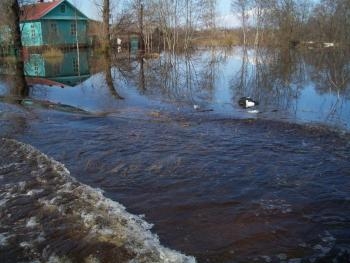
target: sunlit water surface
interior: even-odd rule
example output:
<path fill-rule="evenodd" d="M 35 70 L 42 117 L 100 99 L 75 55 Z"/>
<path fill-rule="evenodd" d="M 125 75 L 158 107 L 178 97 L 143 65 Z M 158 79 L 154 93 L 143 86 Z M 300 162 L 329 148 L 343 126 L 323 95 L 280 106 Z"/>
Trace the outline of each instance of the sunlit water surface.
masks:
<path fill-rule="evenodd" d="M 172 58 L 163 55 L 160 60 L 131 61 L 113 65 L 112 70 L 115 91 L 125 99 L 116 99 L 116 94 L 106 85 L 105 72 L 98 72 L 75 87 L 60 88 L 56 86 L 34 85 L 30 97 L 36 100 L 18 105 L 7 102 L 0 103 L 0 135 L 30 144 L 61 163 L 70 171 L 70 175 L 58 164 L 30 147 L 7 140 L 0 151 L 1 209 L 0 250 L 9 263 L 14 257 L 23 261 L 52 259 L 91 260 L 126 262 L 133 258 L 138 262 L 192 262 L 193 258 L 187 257 L 164 246 L 195 257 L 198 262 L 350 262 L 350 148 L 348 131 L 349 117 L 348 84 L 336 88 L 314 78 L 333 74 L 317 64 L 312 64 L 307 56 L 301 58 L 294 54 L 287 55 L 299 62 L 289 66 L 258 58 L 250 50 L 246 59 L 241 49 L 223 52 L 201 52 L 189 59 L 183 56 Z M 261 103 L 252 111 L 238 107 L 237 101 L 240 96 L 252 96 Z M 86 113 L 73 113 L 71 108 L 60 107 L 39 103 L 46 100 L 85 109 Z M 122 222 L 122 229 L 134 229 L 124 232 L 122 242 L 116 237 L 121 228 L 116 222 Z M 151 231 L 159 236 L 160 241 L 148 231 L 150 227 L 145 221 L 155 224 Z M 11 85 L 6 80 L 1 85 L 4 93 Z M 125 205 L 129 213 L 111 200 Z M 29 202 L 30 198 L 39 202 Z"/>

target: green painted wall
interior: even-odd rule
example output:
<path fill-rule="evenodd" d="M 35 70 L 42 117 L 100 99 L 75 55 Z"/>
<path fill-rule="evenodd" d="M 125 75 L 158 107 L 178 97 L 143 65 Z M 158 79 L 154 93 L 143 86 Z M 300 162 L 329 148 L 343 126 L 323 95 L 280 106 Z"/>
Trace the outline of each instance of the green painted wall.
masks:
<path fill-rule="evenodd" d="M 24 46 L 42 46 L 43 44 L 42 31 L 42 26 L 40 21 L 31 21 L 27 22 L 21 23 L 22 35 L 21 33 L 23 47 Z"/>
<path fill-rule="evenodd" d="M 80 12 L 80 11 L 74 8 L 71 4 L 66 1 L 63 2 L 43 17 L 43 19 L 76 19 L 80 20 L 79 19 L 87 20 L 87 17 Z M 63 7 L 64 5 L 64 9 Z"/>
<path fill-rule="evenodd" d="M 80 75 L 89 74 L 88 59 L 88 52 L 84 50 L 84 51 L 80 50 L 79 55 L 79 66 L 78 63 L 78 58 L 77 53 L 76 51 L 70 52 L 65 52 L 63 58 L 63 60 L 58 64 L 54 64 L 47 61 L 46 66 L 46 77 L 61 77 L 78 75 L 79 74 L 78 69 L 80 70 Z"/>
<path fill-rule="evenodd" d="M 40 54 L 30 54 L 27 61 L 25 61 L 24 66 L 25 75 L 29 76 L 44 77 L 45 77 L 46 73 L 45 68 L 45 61 L 42 55 Z"/>
<path fill-rule="evenodd" d="M 87 21 L 77 20 L 79 21 L 69 20 L 42 20 L 43 44 L 46 45 L 68 45 L 76 44 L 76 32 L 77 32 L 79 44 L 87 44 Z"/>
<path fill-rule="evenodd" d="M 130 38 L 130 52 L 133 53 L 137 52 L 139 49 L 139 40 L 138 36 L 132 35 Z"/>

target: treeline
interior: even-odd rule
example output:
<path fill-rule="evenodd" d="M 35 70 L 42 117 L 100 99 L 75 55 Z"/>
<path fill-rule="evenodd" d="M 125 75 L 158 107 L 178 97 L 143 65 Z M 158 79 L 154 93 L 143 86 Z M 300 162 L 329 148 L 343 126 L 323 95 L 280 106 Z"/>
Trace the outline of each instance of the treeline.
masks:
<path fill-rule="evenodd" d="M 238 16 L 240 20 L 240 25 L 225 25 L 225 30 L 216 24 L 217 18 L 217 0 L 129 0 L 123 3 L 123 8 L 117 12 L 111 11 L 114 22 L 112 28 L 117 35 L 120 31 L 133 29 L 139 33 L 142 39 L 143 47 L 146 52 L 154 50 L 185 50 L 198 45 L 221 45 L 225 46 L 238 44 L 288 47 L 308 43 L 332 43 L 339 46 L 348 46 L 350 42 L 350 0 L 321 0 L 317 1 L 303 0 L 231 0 L 231 11 L 234 16 Z"/>
<path fill-rule="evenodd" d="M 126 32 L 138 33 L 142 41 L 142 48 L 147 52 L 154 50 L 165 50 L 172 51 L 190 48 L 198 28 L 207 29 L 215 29 L 216 13 L 216 0 L 129 0 L 119 3 L 119 8 L 115 6 L 111 3 L 110 11 L 112 23 L 111 30 L 111 34 L 117 36 Z"/>
<path fill-rule="evenodd" d="M 334 43 L 337 45 L 350 45 L 350 0 L 321 0 L 317 2 L 306 0 L 231 0 L 232 11 L 239 16 L 241 23 L 241 42 L 250 45 L 264 45 L 285 46 L 296 45 L 301 43 L 322 42 Z"/>
<path fill-rule="evenodd" d="M 331 42 L 343 47 L 350 44 L 350 0 L 321 0 L 317 1 L 305 0 L 231 0 L 231 13 L 240 18 L 240 25 L 225 25 L 226 29 L 222 29 L 217 23 L 217 0 L 94 0 L 93 8 L 99 9 L 101 22 L 97 22 L 96 31 L 105 50 L 109 50 L 108 46 L 113 45 L 113 39 L 132 33 L 138 35 L 140 40 L 140 48 L 146 52 L 159 52 L 163 50 L 172 51 L 187 50 L 199 45 L 216 45 L 228 46 L 238 44 L 272 46 L 290 46 L 311 42 Z M 6 15 L 11 3 L 17 2 L 21 5 L 36 2 L 36 0 L 2 0 L 0 6 Z M 0 18 L 0 24 L 8 23 L 11 17 L 5 15 Z"/>

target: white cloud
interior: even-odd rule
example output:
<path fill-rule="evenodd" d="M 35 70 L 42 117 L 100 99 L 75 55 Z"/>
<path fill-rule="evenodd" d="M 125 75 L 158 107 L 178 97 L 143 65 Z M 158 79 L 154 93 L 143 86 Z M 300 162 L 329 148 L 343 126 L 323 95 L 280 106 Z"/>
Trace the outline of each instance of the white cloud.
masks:
<path fill-rule="evenodd" d="M 239 27 L 240 25 L 240 19 L 236 16 L 233 14 L 226 14 L 228 15 L 223 15 L 218 17 L 217 20 L 217 26 L 225 28 L 232 28 Z"/>

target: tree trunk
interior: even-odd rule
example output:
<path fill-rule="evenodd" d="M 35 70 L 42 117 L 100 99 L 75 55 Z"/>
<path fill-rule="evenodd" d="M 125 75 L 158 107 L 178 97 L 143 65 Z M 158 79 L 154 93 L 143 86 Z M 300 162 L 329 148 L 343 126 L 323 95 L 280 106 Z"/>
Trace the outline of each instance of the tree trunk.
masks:
<path fill-rule="evenodd" d="M 146 52 L 145 51 L 145 46 L 144 29 L 144 21 L 143 23 L 144 17 L 144 6 L 142 2 L 140 0 L 139 3 L 139 18 L 138 16 L 139 27 L 140 45 L 139 47 L 142 53 Z"/>
<path fill-rule="evenodd" d="M 103 3 L 103 52 L 104 52 L 108 55 L 110 55 L 110 48 L 111 44 L 110 35 L 110 1 L 108 0 L 104 0 Z"/>
<path fill-rule="evenodd" d="M 117 99 L 122 100 L 124 99 L 117 91 L 115 86 L 114 86 L 112 74 L 112 67 L 111 56 L 105 54 L 105 62 L 104 60 L 105 66 L 105 70 L 104 68 L 105 73 L 106 83 L 112 96 Z"/>
<path fill-rule="evenodd" d="M 27 83 L 25 78 L 24 71 L 24 65 L 22 53 L 23 52 L 23 48 L 21 39 L 20 20 L 20 8 L 17 0 L 13 0 L 12 2 L 11 0 L 11 10 L 13 14 L 13 43 L 16 54 L 16 74 L 15 78 L 16 86 L 16 91 L 17 95 L 24 97 L 24 96 L 28 96 L 29 92 Z"/>

